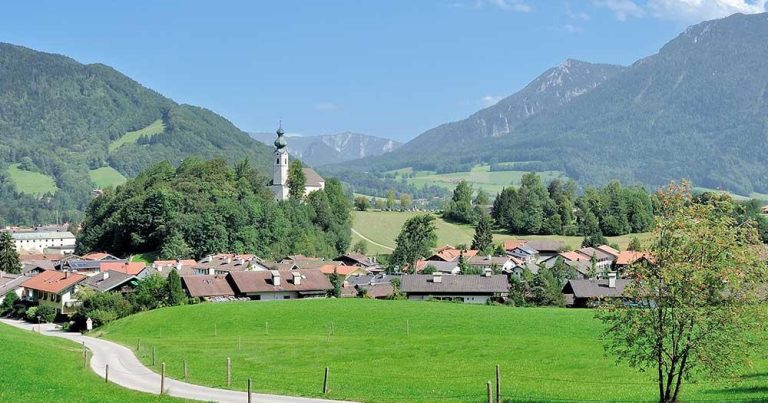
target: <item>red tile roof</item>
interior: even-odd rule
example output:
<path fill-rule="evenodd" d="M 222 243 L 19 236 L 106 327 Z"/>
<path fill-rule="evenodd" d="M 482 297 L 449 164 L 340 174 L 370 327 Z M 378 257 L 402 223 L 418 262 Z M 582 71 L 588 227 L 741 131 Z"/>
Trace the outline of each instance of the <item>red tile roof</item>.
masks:
<path fill-rule="evenodd" d="M 521 246 L 525 245 L 527 242 L 527 240 L 521 240 L 517 239 L 519 240 L 505 240 L 503 243 L 503 247 L 505 251 L 509 251 Z"/>
<path fill-rule="evenodd" d="M 628 251 L 621 251 L 618 256 L 615 263 L 618 265 L 628 265 L 633 263 L 642 258 L 646 258 L 646 259 L 650 258 L 650 254 L 646 252 Z"/>
<path fill-rule="evenodd" d="M 358 271 L 364 271 L 366 270 L 358 266 L 336 265 L 332 264 L 328 264 L 320 267 L 320 271 L 326 275 L 330 275 L 334 273 L 334 271 L 339 275 L 348 276 Z"/>
<path fill-rule="evenodd" d="M 45 270 L 36 276 L 22 283 L 22 287 L 35 290 L 47 292 L 58 293 L 86 279 L 87 277 L 83 275 L 65 272 L 50 270 Z"/>
<path fill-rule="evenodd" d="M 143 271 L 146 267 L 146 264 L 142 262 L 113 262 L 105 261 L 100 263 L 99 268 L 101 272 L 110 271 L 110 270 L 132 275 L 137 275 Z"/>
<path fill-rule="evenodd" d="M 101 260 L 108 257 L 113 256 L 109 254 L 104 252 L 93 252 L 87 254 L 83 256 L 82 257 L 83 260 Z"/>
<path fill-rule="evenodd" d="M 568 261 L 573 261 L 590 260 L 590 257 L 587 256 L 583 254 L 573 251 L 567 251 L 557 254 L 560 256 L 565 260 Z"/>
<path fill-rule="evenodd" d="M 157 260 L 153 262 L 153 267 L 161 267 L 174 266 L 178 263 L 184 266 L 193 266 L 198 263 L 193 259 L 183 259 L 181 260 Z"/>

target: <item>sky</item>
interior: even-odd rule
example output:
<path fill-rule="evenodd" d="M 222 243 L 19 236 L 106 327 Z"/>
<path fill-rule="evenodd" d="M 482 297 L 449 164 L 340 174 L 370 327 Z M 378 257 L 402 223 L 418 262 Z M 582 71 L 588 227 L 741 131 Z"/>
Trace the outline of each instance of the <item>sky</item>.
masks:
<path fill-rule="evenodd" d="M 201 106 L 223 115 L 245 131 L 274 131 L 281 119 L 286 132 L 307 135 L 354 131 L 404 141 L 442 123 L 459 120 L 519 90 L 549 68 L 569 58 L 593 62 L 628 65 L 655 52 L 691 24 L 740 12 L 754 13 L 766 10 L 766 0 L 311 0 L 250 1 L 136 0 L 117 2 L 71 0 L 67 1 L 5 1 L 0 11 L 0 40 L 42 51 L 63 54 L 85 63 L 104 63 L 178 102 Z"/>

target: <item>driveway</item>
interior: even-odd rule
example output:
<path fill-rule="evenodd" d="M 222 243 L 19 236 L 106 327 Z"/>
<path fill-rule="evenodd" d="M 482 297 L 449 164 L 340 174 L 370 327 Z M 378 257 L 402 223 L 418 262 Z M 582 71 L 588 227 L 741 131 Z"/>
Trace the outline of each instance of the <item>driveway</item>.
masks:
<path fill-rule="evenodd" d="M 105 366 L 109 364 L 109 381 L 127 388 L 153 394 L 160 394 L 161 376 L 143 365 L 135 356 L 131 350 L 121 345 L 105 340 L 62 331 L 52 324 L 34 325 L 23 321 L 0 319 L 2 323 L 22 329 L 37 332 L 39 327 L 40 333 L 46 336 L 60 337 L 86 346 L 90 350 L 91 358 L 90 362 L 92 370 L 97 374 L 103 377 L 105 373 Z M 243 392 L 205 387 L 183 382 L 166 377 L 164 387 L 164 393 L 170 396 L 186 399 L 205 401 L 230 402 L 247 403 L 247 392 Z M 252 393 L 252 402 L 303 403 L 321 403 L 334 402 L 329 400 Z"/>

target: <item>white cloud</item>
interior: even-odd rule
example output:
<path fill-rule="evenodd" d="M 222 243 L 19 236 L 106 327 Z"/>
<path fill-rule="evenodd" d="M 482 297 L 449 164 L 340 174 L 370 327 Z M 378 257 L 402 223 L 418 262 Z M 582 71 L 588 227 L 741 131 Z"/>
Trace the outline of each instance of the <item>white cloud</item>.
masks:
<path fill-rule="evenodd" d="M 572 24 L 566 24 L 562 26 L 562 30 L 568 33 L 575 34 L 582 33 L 583 29 L 579 26 Z"/>
<path fill-rule="evenodd" d="M 568 18 L 574 20 L 580 20 L 585 21 L 590 20 L 591 16 L 587 13 L 583 11 L 577 11 L 573 10 L 569 2 L 565 2 L 564 5 L 565 9 L 565 13 Z"/>
<path fill-rule="evenodd" d="M 630 17 L 643 17 L 645 14 L 645 10 L 632 0 L 592 0 L 592 4 L 597 7 L 607 8 L 612 11 L 618 20 L 623 21 L 627 20 Z"/>
<path fill-rule="evenodd" d="M 735 13 L 754 14 L 766 11 L 766 0 L 648 0 L 647 7 L 653 16 L 659 18 L 683 21 L 688 23 L 725 17 Z"/>
<path fill-rule="evenodd" d="M 335 111 L 339 109 L 339 108 L 336 104 L 329 102 L 318 102 L 313 105 L 313 108 L 318 111 Z"/>
<path fill-rule="evenodd" d="M 502 97 L 504 96 L 487 95 L 483 97 L 482 97 L 481 101 L 484 106 L 487 107 L 494 105 L 504 98 Z"/>
<path fill-rule="evenodd" d="M 522 0 L 486 0 L 491 4 L 504 10 L 527 13 L 532 11 L 532 7 Z"/>

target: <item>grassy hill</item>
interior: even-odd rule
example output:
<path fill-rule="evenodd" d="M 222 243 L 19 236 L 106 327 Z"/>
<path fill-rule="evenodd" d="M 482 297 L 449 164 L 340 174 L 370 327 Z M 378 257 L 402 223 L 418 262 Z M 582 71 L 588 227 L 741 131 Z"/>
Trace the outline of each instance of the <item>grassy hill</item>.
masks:
<path fill-rule="evenodd" d="M 133 131 L 130 131 L 121 136 L 110 143 L 108 148 L 109 152 L 113 152 L 125 144 L 135 144 L 142 136 L 146 136 L 148 138 L 164 132 L 165 126 L 161 119 L 157 119 L 149 125 L 141 129 Z"/>
<path fill-rule="evenodd" d="M 139 338 L 143 347 L 138 354 L 144 363 L 151 364 L 151 346 L 156 346 L 158 362 L 165 362 L 171 377 L 182 377 L 182 360 L 188 360 L 190 381 L 222 388 L 225 384 L 226 357 L 232 358 L 232 388 L 244 389 L 248 377 L 252 377 L 257 391 L 312 396 L 320 396 L 324 366 L 330 368 L 330 397 L 368 402 L 421 401 L 484 401 L 485 382 L 493 378 L 495 365 L 501 365 L 503 397 L 511 400 L 570 401 L 601 399 L 607 401 L 653 401 L 658 394 L 652 373 L 639 373 L 604 356 L 600 339 L 601 325 L 589 310 L 518 308 L 410 301 L 336 300 L 327 299 L 253 303 L 208 304 L 177 307 L 142 313 L 117 321 L 104 329 L 103 336 L 135 349 Z M 755 356 L 754 365 L 743 378 L 716 383 L 700 382 L 682 387 L 682 400 L 731 399 L 742 401 L 764 397 L 768 380 L 768 360 Z M 406 334 L 406 321 L 411 332 Z"/>
<path fill-rule="evenodd" d="M 504 187 L 519 186 L 522 176 L 529 172 L 524 170 L 516 171 L 496 171 L 492 172 L 489 165 L 475 165 L 470 171 L 441 174 L 438 174 L 433 171 L 414 171 L 410 168 L 396 170 L 387 172 L 395 175 L 396 180 L 405 176 L 407 181 L 412 185 L 419 187 L 427 185 L 435 185 L 453 191 L 458 183 L 462 180 L 469 182 L 476 189 L 483 189 L 492 194 L 498 194 Z M 545 171 L 537 173 L 541 176 L 543 183 L 549 183 L 552 179 L 564 177 L 563 173 L 559 171 Z"/>
<path fill-rule="evenodd" d="M 113 384 L 105 384 L 103 379 L 88 369 L 82 369 L 81 347 L 71 342 L 61 339 L 42 336 L 0 324 L 0 372 L 3 377 L 3 385 L 0 389 L 0 401 L 10 402 L 169 402 L 181 400 L 155 396 L 128 390 Z"/>
<path fill-rule="evenodd" d="M 399 233 L 402 226 L 407 219 L 421 213 L 413 212 L 353 211 L 353 244 L 364 237 L 377 244 L 367 241 L 369 253 L 391 253 L 395 245 L 395 239 Z M 461 225 L 448 222 L 437 216 L 436 225 L 439 245 L 471 244 L 475 229 L 469 225 Z M 551 239 L 564 240 L 572 249 L 579 248 L 584 237 L 576 236 L 520 236 L 497 232 L 494 236 L 494 241 L 498 243 L 506 239 Z M 626 235 L 615 237 L 606 237 L 611 242 L 619 243 L 620 248 L 625 249 L 633 236 L 637 236 L 642 240 L 646 239 L 649 234 Z"/>
<path fill-rule="evenodd" d="M 53 177 L 37 172 L 28 171 L 20 169 L 18 164 L 13 164 L 8 167 L 7 173 L 9 178 L 13 183 L 18 191 L 29 195 L 38 196 L 47 193 L 55 193 L 58 189 Z"/>
<path fill-rule="evenodd" d="M 99 188 L 113 187 L 121 184 L 127 181 L 126 177 L 112 167 L 103 167 L 88 171 L 89 175 L 93 183 Z"/>

